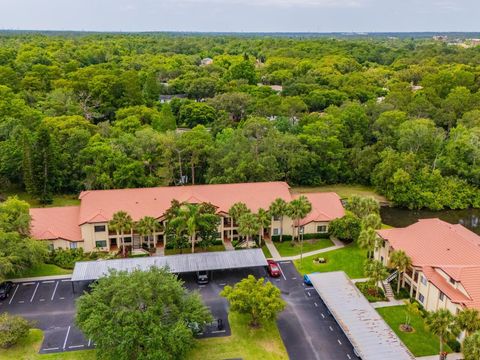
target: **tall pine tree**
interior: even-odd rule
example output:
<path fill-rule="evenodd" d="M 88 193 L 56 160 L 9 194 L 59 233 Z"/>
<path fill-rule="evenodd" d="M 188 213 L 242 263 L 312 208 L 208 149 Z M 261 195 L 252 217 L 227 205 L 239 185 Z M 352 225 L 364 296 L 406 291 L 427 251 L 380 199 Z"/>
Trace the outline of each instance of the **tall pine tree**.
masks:
<path fill-rule="evenodd" d="M 50 135 L 48 128 L 44 126 L 40 126 L 37 132 L 33 148 L 32 165 L 33 182 L 35 187 L 35 194 L 42 204 L 49 204 L 53 200 L 52 195 L 55 189 L 57 166 L 54 149 L 53 140 Z"/>

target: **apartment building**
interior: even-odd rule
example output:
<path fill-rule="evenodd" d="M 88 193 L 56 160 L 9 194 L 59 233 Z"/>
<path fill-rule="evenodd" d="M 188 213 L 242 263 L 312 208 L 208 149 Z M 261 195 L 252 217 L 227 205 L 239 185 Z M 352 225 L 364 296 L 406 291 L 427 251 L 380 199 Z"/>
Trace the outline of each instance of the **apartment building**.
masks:
<path fill-rule="evenodd" d="M 412 265 L 407 271 L 404 277 L 403 284 L 410 292 L 411 296 L 417 300 L 429 311 L 435 311 L 442 308 L 448 309 L 455 314 L 465 308 L 475 308 L 480 309 L 480 236 L 467 229 L 459 224 L 453 225 L 439 219 L 423 219 L 405 228 L 385 229 L 376 231 L 380 240 L 380 245 L 375 252 L 375 258 L 388 266 L 390 254 L 395 250 L 404 250 L 412 260 Z"/>
<path fill-rule="evenodd" d="M 281 198 L 288 202 L 297 197 L 285 182 L 265 182 L 259 183 L 224 184 L 130 189 L 100 190 L 83 191 L 79 196 L 80 206 L 45 208 L 32 208 L 30 212 L 32 217 L 31 233 L 34 238 L 46 241 L 54 248 L 71 248 L 82 247 L 86 251 L 98 250 L 107 251 L 117 251 L 120 240 L 116 232 L 109 229 L 108 224 L 114 213 L 121 210 L 127 212 L 135 222 L 146 216 L 154 217 L 162 225 L 159 232 L 154 234 L 154 246 L 165 246 L 166 241 L 163 231 L 165 223 L 165 211 L 170 208 L 172 200 L 190 203 L 209 203 L 213 204 L 219 217 L 218 238 L 224 241 L 238 238 L 238 227 L 227 213 L 232 205 L 238 202 L 245 203 L 252 212 L 257 212 L 260 208 L 267 209 L 275 199 Z M 338 195 L 334 193 L 311 193 L 305 194 L 312 204 L 312 211 L 299 223 L 302 233 L 327 233 L 330 220 L 344 216 L 344 209 Z M 125 237 L 125 245 L 140 248 L 148 240 L 133 232 Z M 264 236 L 280 235 L 280 219 L 272 218 L 271 226 L 265 230 Z M 283 225 L 283 234 L 292 235 L 292 220 L 284 216 Z"/>

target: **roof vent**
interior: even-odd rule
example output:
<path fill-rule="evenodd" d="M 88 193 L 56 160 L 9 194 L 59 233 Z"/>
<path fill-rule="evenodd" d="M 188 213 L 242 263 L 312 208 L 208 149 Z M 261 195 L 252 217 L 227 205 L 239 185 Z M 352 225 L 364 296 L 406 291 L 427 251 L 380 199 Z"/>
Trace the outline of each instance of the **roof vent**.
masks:
<path fill-rule="evenodd" d="M 445 249 L 448 251 L 450 251 L 450 248 Z"/>

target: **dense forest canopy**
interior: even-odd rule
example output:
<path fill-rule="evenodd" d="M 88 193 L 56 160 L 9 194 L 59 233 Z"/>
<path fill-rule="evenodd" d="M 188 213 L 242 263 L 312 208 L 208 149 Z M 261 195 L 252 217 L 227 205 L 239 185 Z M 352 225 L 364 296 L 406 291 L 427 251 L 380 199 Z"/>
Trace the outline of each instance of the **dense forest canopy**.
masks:
<path fill-rule="evenodd" d="M 466 49 L 427 39 L 349 39 L 225 36 L 173 36 L 157 34 L 99 34 L 83 36 L 0 35 L 0 188 L 23 188 L 47 204 L 55 193 L 75 193 L 81 190 L 166 185 L 284 180 L 293 185 L 314 185 L 338 183 L 357 183 L 371 185 L 397 205 L 413 208 L 428 207 L 432 209 L 480 207 L 480 47 Z"/>

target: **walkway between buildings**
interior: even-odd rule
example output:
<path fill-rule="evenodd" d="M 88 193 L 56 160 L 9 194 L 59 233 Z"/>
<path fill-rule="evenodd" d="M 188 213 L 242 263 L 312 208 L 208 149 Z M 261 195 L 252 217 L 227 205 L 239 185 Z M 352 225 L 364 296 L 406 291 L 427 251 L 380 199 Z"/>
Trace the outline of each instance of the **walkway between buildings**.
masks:
<path fill-rule="evenodd" d="M 273 242 L 269 239 L 265 239 L 265 243 L 271 254 L 274 260 L 283 260 L 287 261 L 291 260 L 291 261 L 300 259 L 300 255 L 282 257 L 275 246 Z M 342 248 L 345 246 L 342 242 L 337 239 L 331 238 L 334 245 L 329 247 L 304 253 L 303 256 L 304 258 L 310 256 L 319 254 Z"/>
<path fill-rule="evenodd" d="M 460 353 L 451 353 L 447 355 L 447 360 L 463 360 L 464 358 L 462 354 Z M 417 360 L 437 360 L 439 359 L 439 355 L 431 355 L 433 356 L 428 356 L 416 357 Z"/>

